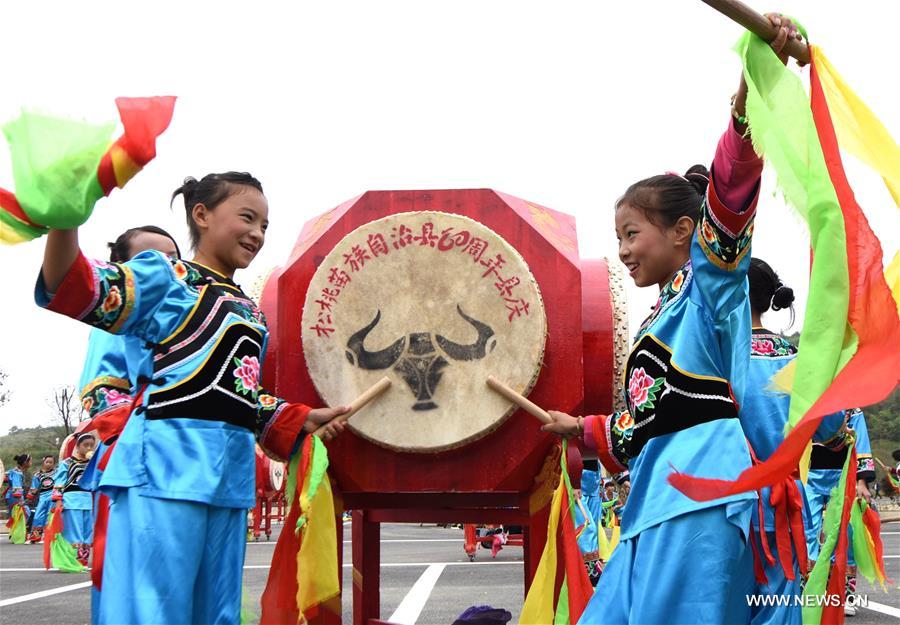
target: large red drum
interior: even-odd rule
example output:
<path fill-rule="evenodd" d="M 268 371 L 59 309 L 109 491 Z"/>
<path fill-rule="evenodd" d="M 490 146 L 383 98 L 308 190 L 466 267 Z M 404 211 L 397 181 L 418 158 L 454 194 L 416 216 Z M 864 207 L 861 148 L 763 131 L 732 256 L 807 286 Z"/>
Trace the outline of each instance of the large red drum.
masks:
<path fill-rule="evenodd" d="M 379 413 L 378 420 L 401 422 L 378 432 L 378 423 L 359 418 L 361 428 L 351 427 L 329 446 L 331 472 L 346 499 L 356 493 L 441 493 L 528 492 L 555 438 L 540 431 L 540 423 L 522 411 L 466 429 L 461 414 L 449 414 L 431 423 L 432 398 L 414 387 L 404 370 L 412 370 L 413 345 L 430 353 L 443 338 L 462 344 L 466 323 L 477 329 L 481 319 L 460 305 L 457 294 L 450 294 L 442 302 L 429 285 L 411 278 L 403 267 L 394 283 L 375 290 L 356 289 L 366 261 L 374 261 L 378 252 L 399 254 L 403 243 L 432 245 L 433 261 L 417 255 L 421 281 L 429 281 L 442 266 L 440 228 L 454 236 L 461 229 L 439 215 L 458 215 L 474 221 L 515 250 L 538 287 L 546 320 L 546 340 L 533 384 L 519 387 L 539 406 L 577 414 L 610 412 L 621 389 L 621 374 L 628 338 L 621 274 L 604 260 L 579 259 L 574 217 L 488 188 L 469 190 L 367 192 L 306 223 L 286 265 L 271 274 L 262 291 L 260 304 L 268 318 L 271 332 L 263 383 L 286 399 L 316 406 L 326 404 L 316 386 L 326 389 L 320 364 L 306 361 L 311 331 L 327 333 L 337 289 L 346 288 L 363 308 L 334 347 L 336 356 L 329 362 L 335 390 L 344 382 L 359 384 L 362 357 L 370 368 L 393 379 L 390 393 L 405 400 L 397 408 Z M 408 445 L 380 439 L 392 436 L 391 430 L 423 428 L 460 428 L 459 435 L 444 442 L 419 435 Z M 469 400 L 454 410 L 480 410 L 476 393 L 485 372 L 479 370 L 475 381 L 456 382 Z M 427 325 L 436 307 L 464 320 L 445 332 Z M 441 365 L 444 385 L 467 370 L 447 357 Z M 489 278 L 500 292 L 508 281 L 501 264 Z M 488 251 L 481 257 L 483 273 L 498 267 L 485 261 L 496 256 Z M 469 347 L 483 337 L 470 328 Z M 394 315 L 378 314 L 389 307 Z M 517 314 L 529 314 L 521 305 Z M 405 311 L 408 321 L 397 320 Z"/>

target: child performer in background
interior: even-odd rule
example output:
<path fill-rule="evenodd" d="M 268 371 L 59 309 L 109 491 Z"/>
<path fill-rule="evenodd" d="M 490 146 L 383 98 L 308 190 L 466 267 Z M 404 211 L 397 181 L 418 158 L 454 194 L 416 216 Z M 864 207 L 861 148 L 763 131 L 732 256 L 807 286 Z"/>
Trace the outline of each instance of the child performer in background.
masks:
<path fill-rule="evenodd" d="M 820 537 L 825 509 L 831 497 L 832 490 L 837 487 L 847 455 L 851 451 L 843 443 L 845 437 L 841 436 L 821 444 L 813 444 L 807 483 L 804 488 L 809 507 L 809 523 L 806 528 L 806 540 L 810 569 L 814 566 L 820 552 Z M 852 409 L 845 412 L 846 427 L 854 432 L 857 455 L 857 496 L 870 502 L 871 496 L 867 484 L 875 479 L 874 463 L 864 412 L 858 409 Z M 844 607 L 845 614 L 853 617 L 856 613 L 856 603 L 849 596 L 856 593 L 857 571 L 854 556 L 852 538 L 852 528 L 848 526 L 848 565 L 846 577 L 846 588 L 847 600 Z"/>
<path fill-rule="evenodd" d="M 753 542 L 756 576 L 756 595 L 789 597 L 784 603 L 755 603 L 751 608 L 753 625 L 802 625 L 802 606 L 792 598 L 801 595 L 801 581 L 806 575 L 806 546 L 804 536 L 804 505 L 803 488 L 798 470 L 794 476 L 773 488 L 765 488 L 759 493 L 760 499 L 753 511 Z M 765 462 L 784 439 L 784 429 L 787 423 L 790 399 L 788 395 L 767 390 L 773 376 L 796 357 L 798 351 L 786 338 L 763 327 L 762 315 L 770 310 L 790 309 L 793 317 L 793 291 L 781 282 L 774 270 L 763 260 L 752 257 L 748 275 L 752 330 L 750 345 L 750 359 L 744 405 L 740 415 L 741 423 L 756 460 Z M 824 418 L 815 435 L 815 440 L 830 440 L 833 445 L 843 445 L 843 412 Z"/>
<path fill-rule="evenodd" d="M 55 476 L 54 484 L 53 501 L 62 500 L 63 510 L 63 536 L 76 551 L 76 558 L 83 566 L 87 567 L 93 538 L 93 504 L 91 492 L 83 489 L 79 482 L 93 453 L 96 440 L 92 434 L 83 433 L 78 435 L 73 455 L 61 462 Z"/>
<path fill-rule="evenodd" d="M 14 456 L 17 466 L 8 470 L 4 476 L 6 484 L 4 495 L 6 500 L 9 516 L 7 523 L 9 530 L 9 540 L 14 544 L 24 544 L 26 539 L 27 527 L 30 511 L 26 503 L 25 473 L 32 465 L 31 455 L 24 453 Z"/>
<path fill-rule="evenodd" d="M 29 535 L 29 542 L 36 544 L 42 542 L 43 530 L 47 523 L 52 503 L 52 494 L 56 470 L 56 456 L 48 455 L 42 459 L 41 469 L 32 476 L 31 491 L 35 507 L 31 522 L 31 529 Z"/>
<path fill-rule="evenodd" d="M 92 621 L 97 622 L 99 606 L 109 508 L 109 497 L 99 491 L 100 479 L 118 438 L 131 411 L 131 405 L 140 386 L 146 383 L 152 374 L 152 352 L 145 342 L 135 336 L 113 334 L 93 327 L 89 339 L 85 361 L 79 385 L 82 404 L 91 419 L 81 424 L 80 429 L 96 431 L 99 438 L 97 449 L 81 480 L 81 487 L 94 493 L 94 536 L 96 540 L 92 563 Z M 111 263 L 124 263 L 142 252 L 155 250 L 175 260 L 180 259 L 180 250 L 174 238 L 166 231 L 156 226 L 146 225 L 126 230 L 109 244 Z"/>

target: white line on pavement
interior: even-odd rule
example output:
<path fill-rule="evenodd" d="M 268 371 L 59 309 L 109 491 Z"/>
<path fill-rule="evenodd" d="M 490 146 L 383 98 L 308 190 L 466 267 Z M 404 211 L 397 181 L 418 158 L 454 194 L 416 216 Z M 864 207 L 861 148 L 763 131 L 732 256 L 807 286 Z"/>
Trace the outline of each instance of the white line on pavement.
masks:
<path fill-rule="evenodd" d="M 447 539 L 384 539 L 379 542 L 383 543 L 441 543 L 445 542 L 454 543 L 463 543 L 465 539 L 461 538 Z M 257 545 L 255 546 L 266 545 L 270 545 L 274 546 L 276 543 L 275 539 L 267 541 L 263 540 L 261 541 L 254 541 L 246 543 L 248 546 Z M 352 540 L 344 540 L 343 544 L 351 544 Z"/>
<path fill-rule="evenodd" d="M 4 600 L 0 601 L 0 607 L 4 607 L 10 605 L 38 599 L 70 591 L 82 589 L 91 586 L 92 582 L 89 581 L 80 583 L 64 586 Z"/>
<path fill-rule="evenodd" d="M 888 615 L 900 618 L 900 609 L 890 606 L 871 601 L 868 601 L 867 605 L 856 604 L 860 607 L 865 608 Z"/>
<path fill-rule="evenodd" d="M 415 625 L 437 581 L 446 566 L 437 563 L 428 566 L 403 599 L 388 621 L 400 625 Z"/>
<path fill-rule="evenodd" d="M 427 567 L 435 565 L 446 566 L 472 566 L 495 565 L 522 565 L 522 560 L 508 561 L 501 561 L 487 560 L 489 561 L 473 562 L 466 561 L 458 562 L 442 562 L 438 563 L 422 562 L 408 562 L 382 563 L 381 567 L 385 568 L 404 567 Z M 47 569 L 35 567 L 37 568 L 0 568 L 0 573 L 15 572 L 45 572 Z M 262 565 L 244 565 L 244 569 L 251 570 L 271 568 L 269 564 Z M 352 567 L 352 563 L 346 561 L 342 567 L 347 568 Z M 52 571 L 57 571 L 57 569 L 49 569 Z"/>
<path fill-rule="evenodd" d="M 418 562 L 386 563 L 381 564 L 381 568 L 411 567 L 450 566 L 473 566 L 496 565 L 522 565 L 522 560 L 517 561 L 507 561 L 461 562 L 446 562 L 438 563 Z M 254 570 L 261 569 L 269 569 L 271 565 L 246 565 L 242 568 Z M 351 568 L 353 563 L 343 563 L 342 568 Z M 31 569 L 34 570 L 44 570 L 42 569 Z M 0 573 L 4 570 L 0 568 Z"/>

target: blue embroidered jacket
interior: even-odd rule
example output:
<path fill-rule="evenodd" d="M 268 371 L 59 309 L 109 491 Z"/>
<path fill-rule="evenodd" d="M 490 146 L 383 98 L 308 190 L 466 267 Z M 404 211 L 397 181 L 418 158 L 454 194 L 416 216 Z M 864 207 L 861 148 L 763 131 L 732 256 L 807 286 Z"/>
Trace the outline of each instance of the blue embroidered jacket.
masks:
<path fill-rule="evenodd" d="M 88 260 L 81 254 L 51 299 L 40 277 L 35 291 L 38 304 L 114 334 L 136 337 L 149 350 L 138 368 L 127 364 L 129 372 L 150 370 L 152 376 L 139 405 L 128 421 L 100 481 L 101 490 L 135 487 L 145 496 L 195 501 L 225 507 L 248 508 L 254 504 L 255 438 L 267 454 L 286 461 L 300 440 L 310 407 L 287 403 L 265 392 L 259 385 L 259 373 L 268 333 L 262 313 L 233 281 L 199 264 L 171 259 L 156 251 L 146 251 L 124 264 Z M 90 398 L 97 402 L 100 391 Z"/>

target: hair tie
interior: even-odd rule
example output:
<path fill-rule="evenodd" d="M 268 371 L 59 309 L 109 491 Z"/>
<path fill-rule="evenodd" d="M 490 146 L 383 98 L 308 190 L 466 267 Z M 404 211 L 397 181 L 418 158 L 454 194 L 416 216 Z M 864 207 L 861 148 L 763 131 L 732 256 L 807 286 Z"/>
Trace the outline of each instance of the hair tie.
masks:
<path fill-rule="evenodd" d="M 704 179 L 708 184 L 709 180 L 709 177 L 700 172 L 690 172 L 684 175 L 685 179 L 688 176 L 699 176 Z"/>

